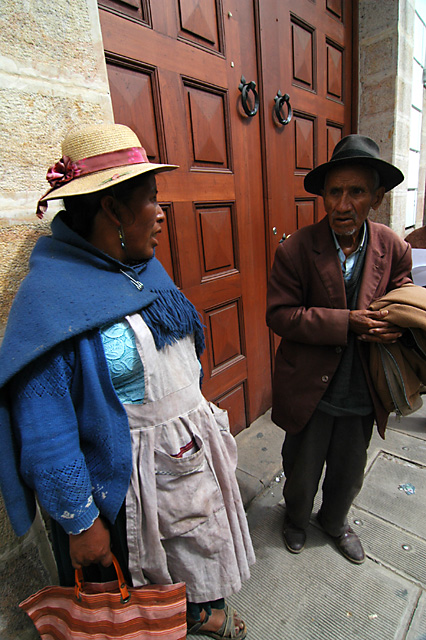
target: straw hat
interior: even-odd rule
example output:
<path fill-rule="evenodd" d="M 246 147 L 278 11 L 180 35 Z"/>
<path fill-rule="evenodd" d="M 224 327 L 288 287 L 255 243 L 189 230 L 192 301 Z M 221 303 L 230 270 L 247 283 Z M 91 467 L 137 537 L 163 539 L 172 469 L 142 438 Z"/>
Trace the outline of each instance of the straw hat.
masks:
<path fill-rule="evenodd" d="M 371 138 L 357 134 L 354 134 L 343 137 L 335 147 L 330 161 L 320 165 L 311 171 L 305 176 L 304 183 L 305 190 L 316 195 L 320 195 L 324 187 L 324 183 L 327 172 L 336 167 L 345 164 L 360 164 L 370 166 L 378 171 L 380 179 L 380 186 L 384 186 L 386 192 L 390 190 L 399 184 L 404 180 L 404 175 L 398 168 L 380 158 L 380 151 L 378 146 Z"/>
<path fill-rule="evenodd" d="M 46 178 L 52 187 L 42 196 L 38 204 L 37 216 L 41 217 L 47 208 L 46 201 L 77 195 L 93 193 L 107 188 L 144 173 L 170 171 L 176 169 L 178 165 L 158 164 L 149 162 L 146 152 L 135 133 L 125 125 L 115 124 L 104 124 L 100 125 L 86 125 L 73 128 L 64 139 L 62 146 L 62 159 L 49 169 Z"/>

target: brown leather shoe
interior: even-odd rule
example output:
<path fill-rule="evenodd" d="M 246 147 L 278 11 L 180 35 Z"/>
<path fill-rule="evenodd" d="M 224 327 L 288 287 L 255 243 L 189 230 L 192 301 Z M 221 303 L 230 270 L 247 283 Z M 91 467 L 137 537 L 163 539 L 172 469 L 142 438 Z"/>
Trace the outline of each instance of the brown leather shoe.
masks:
<path fill-rule="evenodd" d="M 301 552 L 304 548 L 306 540 L 306 533 L 304 529 L 299 528 L 295 526 L 289 521 L 285 521 L 283 528 L 283 535 L 285 544 L 288 550 L 292 553 L 297 554 Z"/>
<path fill-rule="evenodd" d="M 337 537 L 331 536 L 335 542 L 338 549 L 348 560 L 356 564 L 362 564 L 365 560 L 365 554 L 360 540 L 356 533 L 349 526 L 346 531 L 342 535 Z"/>

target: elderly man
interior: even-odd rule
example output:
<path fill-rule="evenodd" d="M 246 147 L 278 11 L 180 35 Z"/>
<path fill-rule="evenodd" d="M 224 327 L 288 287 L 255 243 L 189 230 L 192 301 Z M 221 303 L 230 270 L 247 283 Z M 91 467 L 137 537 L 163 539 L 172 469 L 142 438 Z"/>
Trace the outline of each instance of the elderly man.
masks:
<path fill-rule="evenodd" d="M 322 487 L 322 505 L 317 516 L 318 522 L 348 560 L 358 564 L 365 560 L 364 550 L 358 537 L 348 524 L 347 514 L 362 485 L 367 454 L 374 420 L 383 435 L 388 416 L 372 386 L 368 370 L 369 342 L 393 343 L 401 334 L 399 329 L 386 321 L 386 312 L 368 311 L 369 303 L 391 290 L 410 282 L 411 254 L 409 245 L 387 227 L 367 220 L 370 209 L 377 210 L 385 193 L 405 179 L 399 169 L 380 159 L 378 145 L 368 137 L 350 134 L 338 143 L 329 162 L 319 166 L 306 175 L 304 185 L 308 192 L 322 196 L 327 216 L 319 222 L 299 230 L 278 246 L 268 288 L 267 324 L 282 339 L 277 352 L 274 377 L 272 420 L 286 431 L 282 453 L 285 476 L 284 495 L 286 510 L 283 533 L 287 549 L 296 554 L 303 550 L 314 500 L 324 466 L 326 471 Z"/>

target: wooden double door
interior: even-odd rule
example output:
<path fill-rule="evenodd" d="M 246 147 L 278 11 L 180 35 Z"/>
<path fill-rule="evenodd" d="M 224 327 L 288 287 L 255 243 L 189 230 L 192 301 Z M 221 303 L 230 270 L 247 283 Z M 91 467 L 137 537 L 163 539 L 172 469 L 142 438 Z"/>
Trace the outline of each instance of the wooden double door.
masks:
<path fill-rule="evenodd" d="M 179 164 L 178 171 L 158 176 L 159 198 L 167 218 L 157 254 L 173 279 L 200 311 L 205 328 L 207 348 L 202 360 L 204 371 L 203 393 L 229 412 L 234 434 L 245 427 L 271 405 L 271 340 L 265 322 L 267 276 L 279 238 L 320 217 L 322 205 L 303 191 L 303 176 L 315 165 L 327 160 L 336 141 L 351 130 L 352 28 L 352 1 L 343 0 L 148 0 L 99 0 L 100 18 L 115 121 L 130 126 L 138 134 L 151 161 Z"/>

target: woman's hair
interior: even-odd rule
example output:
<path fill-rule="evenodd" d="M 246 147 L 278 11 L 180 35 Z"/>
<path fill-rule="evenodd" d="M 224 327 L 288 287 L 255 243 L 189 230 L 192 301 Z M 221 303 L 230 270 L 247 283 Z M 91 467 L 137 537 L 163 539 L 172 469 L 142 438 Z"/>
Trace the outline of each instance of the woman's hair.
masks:
<path fill-rule="evenodd" d="M 103 190 L 92 193 L 72 196 L 68 196 L 63 199 L 65 208 L 65 215 L 63 219 L 66 225 L 85 239 L 89 237 L 92 231 L 94 220 L 101 207 L 101 199 L 106 196 L 111 196 L 116 200 L 125 204 L 130 200 L 133 192 L 136 188 L 143 185 L 152 171 L 135 177 Z"/>

